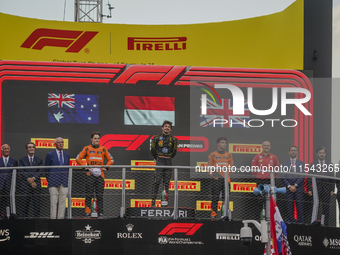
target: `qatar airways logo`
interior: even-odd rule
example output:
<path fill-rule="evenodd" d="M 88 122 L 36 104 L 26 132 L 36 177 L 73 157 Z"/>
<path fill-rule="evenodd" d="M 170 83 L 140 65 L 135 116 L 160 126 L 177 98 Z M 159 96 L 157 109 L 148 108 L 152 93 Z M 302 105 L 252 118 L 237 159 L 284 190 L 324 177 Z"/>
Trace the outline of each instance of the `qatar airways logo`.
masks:
<path fill-rule="evenodd" d="M 280 95 L 277 87 L 271 88 L 272 92 L 272 104 L 269 109 L 261 110 L 255 108 L 253 102 L 253 88 L 248 86 L 247 91 L 248 97 L 245 101 L 245 97 L 241 89 L 236 86 L 228 84 L 215 84 L 214 88 L 210 87 L 217 97 L 222 106 L 222 101 L 215 89 L 227 89 L 231 92 L 233 100 L 232 115 L 245 116 L 245 110 L 257 116 L 267 116 L 274 113 L 277 109 L 278 105 L 278 95 L 281 99 L 281 116 L 286 116 L 287 112 L 287 105 L 295 105 L 304 115 L 308 116 L 312 115 L 305 107 L 303 104 L 308 102 L 311 98 L 311 94 L 309 90 L 302 88 L 284 87 L 280 89 Z M 241 124 L 245 127 L 261 127 L 268 123 L 273 127 L 279 122 L 283 127 L 294 127 L 298 125 L 298 121 L 294 119 L 243 119 Z M 228 123 L 229 127 L 232 127 L 234 123 L 232 118 L 227 119 L 221 118 L 216 118 L 212 120 L 212 127 L 222 126 Z M 207 94 L 201 94 L 201 115 L 203 116 L 208 114 L 207 103 Z M 299 98 L 287 98 L 287 94 L 303 94 L 303 97 Z M 212 93 L 208 93 L 212 98 L 216 105 L 217 105 L 216 101 Z M 247 102 L 247 109 L 245 109 L 245 102 Z M 206 89 L 201 89 L 206 92 Z"/>

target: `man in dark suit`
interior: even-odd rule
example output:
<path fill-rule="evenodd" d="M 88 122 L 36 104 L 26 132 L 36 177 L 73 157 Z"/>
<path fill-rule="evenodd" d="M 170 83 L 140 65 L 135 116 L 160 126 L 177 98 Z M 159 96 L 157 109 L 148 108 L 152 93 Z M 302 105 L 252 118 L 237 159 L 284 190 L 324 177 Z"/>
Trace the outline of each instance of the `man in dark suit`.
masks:
<path fill-rule="evenodd" d="M 69 168 L 51 168 L 46 170 L 46 178 L 47 178 L 50 195 L 50 219 L 63 219 L 65 214 L 66 201 L 66 197 L 68 193 L 68 176 Z M 70 165 L 70 158 L 69 154 L 63 151 L 64 143 L 63 138 L 59 137 L 55 139 L 55 144 L 56 150 L 51 152 L 46 155 L 45 166 L 49 166 Z"/>
<path fill-rule="evenodd" d="M 304 180 L 302 176 L 292 175 L 284 175 L 283 181 L 287 189 L 286 196 L 287 201 L 288 219 L 288 223 L 294 223 L 294 199 L 295 201 L 297 210 L 298 218 L 297 217 L 298 224 L 303 224 L 304 220 L 303 215 L 303 206 L 304 184 Z M 305 173 L 305 163 L 297 159 L 298 149 L 296 146 L 290 146 L 288 153 L 290 156 L 289 160 L 282 164 L 284 171 L 287 171 L 295 173 Z"/>
<path fill-rule="evenodd" d="M 7 167 L 13 167 L 18 165 L 16 160 L 9 157 L 10 151 L 10 146 L 7 144 L 3 144 L 1 147 L 2 157 L 0 161 L 0 214 L 0 218 L 5 218 L 6 216 L 6 207 L 11 205 L 10 204 L 10 192 L 12 176 L 12 170 L 8 170 L 4 168 Z"/>
<path fill-rule="evenodd" d="M 323 178 L 316 178 L 319 199 L 321 206 L 322 212 L 325 216 L 325 226 L 329 226 L 330 199 L 333 194 L 334 196 L 335 181 L 331 179 Z M 325 160 L 326 154 L 326 147 L 317 147 L 316 152 L 317 160 L 313 162 L 309 165 L 309 174 L 317 174 L 321 176 L 325 176 L 334 177 L 334 168 L 331 162 Z M 313 196 L 311 179 L 309 178 L 307 181 L 307 189 L 308 195 Z"/>
<path fill-rule="evenodd" d="M 35 169 L 21 169 L 18 171 L 19 187 L 19 191 L 21 195 L 22 217 L 24 218 L 28 218 L 28 212 L 30 203 L 32 204 L 34 213 L 34 217 L 38 218 L 40 213 L 40 207 L 41 185 L 40 177 L 43 171 L 40 167 Z M 42 166 L 43 164 L 42 160 L 34 155 L 35 153 L 35 144 L 29 141 L 25 146 L 28 155 L 24 157 L 19 160 L 19 166 Z"/>

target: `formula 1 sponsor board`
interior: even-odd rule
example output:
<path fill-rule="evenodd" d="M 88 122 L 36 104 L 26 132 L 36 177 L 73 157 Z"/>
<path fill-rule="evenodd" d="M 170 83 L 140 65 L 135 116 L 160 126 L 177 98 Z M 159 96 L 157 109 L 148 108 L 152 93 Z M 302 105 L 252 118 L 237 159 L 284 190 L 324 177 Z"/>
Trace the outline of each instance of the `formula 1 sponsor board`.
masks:
<path fill-rule="evenodd" d="M 31 142 L 34 143 L 37 149 L 55 149 L 55 138 L 31 138 Z M 69 139 L 65 139 L 64 137 L 64 145 L 63 149 L 68 149 Z"/>
<path fill-rule="evenodd" d="M 85 198 L 71 198 L 71 208 L 85 208 Z M 68 198 L 66 198 L 66 208 L 68 208 Z"/>
<path fill-rule="evenodd" d="M 127 232 L 117 232 L 117 239 L 143 239 L 143 233 L 141 232 L 135 232 L 133 231 L 134 225 L 132 223 L 128 223 L 126 226 Z"/>
<path fill-rule="evenodd" d="M 130 202 L 130 207 L 151 207 L 152 204 L 152 200 L 150 199 L 131 199 Z M 160 200 L 156 200 L 155 203 L 155 207 L 161 207 L 161 202 Z"/>
<path fill-rule="evenodd" d="M 178 190 L 181 191 L 200 191 L 201 189 L 201 182 L 199 181 L 178 181 Z M 175 185 L 174 181 L 170 181 L 169 186 L 169 190 L 174 190 Z"/>
<path fill-rule="evenodd" d="M 241 192 L 252 193 L 255 187 L 256 189 L 257 187 L 257 183 L 239 182 L 231 182 L 230 185 L 230 192 Z"/>
<path fill-rule="evenodd" d="M 169 219 L 173 219 L 174 217 L 174 208 L 170 207 L 130 207 L 126 208 L 126 216 L 130 218 L 140 218 Z M 195 210 L 192 208 L 180 208 L 182 207 L 178 208 L 178 218 L 189 218 L 194 219 L 195 217 Z"/>
<path fill-rule="evenodd" d="M 123 186 L 123 184 L 122 179 L 105 179 L 104 189 L 117 189 L 121 190 Z M 126 179 L 125 182 L 125 189 L 130 190 L 134 190 L 135 188 L 135 180 L 133 179 Z"/>
<path fill-rule="evenodd" d="M 295 235 L 294 234 L 293 239 L 299 247 L 300 246 L 307 246 L 312 247 L 313 245 L 313 243 L 312 236 L 308 235 Z"/>
<path fill-rule="evenodd" d="M 322 242 L 323 246 L 327 249 L 334 249 L 339 250 L 340 248 L 340 238 L 335 238 L 325 237 Z"/>
<path fill-rule="evenodd" d="M 101 239 L 102 235 L 101 234 L 101 230 L 96 230 L 92 229 L 92 225 L 91 227 L 88 223 L 82 230 L 76 230 L 75 233 L 75 239 L 83 241 L 86 244 L 90 244 L 96 240 L 97 240 Z"/>
<path fill-rule="evenodd" d="M 154 161 L 152 160 L 131 160 L 131 165 L 136 166 L 147 166 L 156 165 Z M 141 168 L 137 167 L 139 168 L 131 168 L 131 170 L 148 170 L 153 171 L 156 169 L 154 168 Z"/>
<path fill-rule="evenodd" d="M 211 211 L 211 201 L 203 200 L 197 200 L 196 203 L 196 210 L 201 211 Z M 220 211 L 222 207 L 223 203 L 224 202 L 220 201 L 218 203 L 218 211 Z M 232 212 L 233 210 L 233 201 L 229 201 L 229 208 Z"/>
<path fill-rule="evenodd" d="M 230 143 L 229 146 L 229 152 L 231 153 L 248 154 L 260 154 L 262 151 L 262 145 L 260 144 L 248 144 L 234 143 Z"/>
<path fill-rule="evenodd" d="M 158 234 L 158 243 L 164 245 L 203 245 L 204 243 L 203 241 L 199 240 L 195 240 L 195 233 L 199 231 L 203 224 L 204 223 L 170 223 L 161 230 Z"/>
<path fill-rule="evenodd" d="M 79 165 L 76 160 L 76 158 L 70 158 L 70 166 L 78 166 Z M 87 165 L 86 159 L 82 159 L 82 162 L 85 164 L 83 165 Z"/>
<path fill-rule="evenodd" d="M 220 240 L 235 241 L 239 241 L 240 239 L 240 234 L 238 233 L 216 233 L 216 240 Z"/>
<path fill-rule="evenodd" d="M 150 141 L 154 136 L 135 134 L 107 134 L 102 137 L 101 136 L 100 145 L 104 146 L 108 149 L 115 147 L 125 148 L 125 150 L 129 151 L 133 151 L 140 150 L 140 146 L 148 140 Z M 206 152 L 209 148 L 209 143 L 207 138 L 203 136 L 180 136 L 174 135 L 178 139 L 178 143 L 177 152 Z M 144 164 L 142 160 L 140 164 Z"/>
<path fill-rule="evenodd" d="M 52 239 L 59 239 L 60 237 L 59 235 L 55 235 L 54 232 L 30 232 L 29 235 L 25 235 L 24 238 L 27 239 L 35 239 L 40 238 L 45 239 L 43 238 Z"/>
<path fill-rule="evenodd" d="M 48 187 L 48 183 L 46 177 L 40 177 L 41 187 L 43 188 L 47 188 Z"/>

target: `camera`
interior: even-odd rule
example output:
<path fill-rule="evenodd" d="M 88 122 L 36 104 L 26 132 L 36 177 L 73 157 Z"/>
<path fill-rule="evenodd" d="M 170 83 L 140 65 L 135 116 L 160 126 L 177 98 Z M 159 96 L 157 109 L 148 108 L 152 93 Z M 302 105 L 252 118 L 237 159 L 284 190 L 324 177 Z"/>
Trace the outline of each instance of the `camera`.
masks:
<path fill-rule="evenodd" d="M 258 222 L 254 220 L 243 220 L 242 222 L 244 225 L 245 226 L 241 228 L 240 234 L 240 238 L 241 242 L 245 245 L 250 245 L 252 242 L 252 229 L 247 225 L 250 223 L 254 224 L 259 231 L 260 231 L 262 239 L 261 241 L 262 243 L 266 243 L 269 241 L 268 236 L 268 222 L 267 222 L 264 220 L 261 221 L 261 224 Z"/>
<path fill-rule="evenodd" d="M 250 227 L 246 226 L 245 226 L 241 228 L 240 235 L 240 239 L 244 246 L 245 245 L 250 245 L 252 242 L 252 229 Z"/>

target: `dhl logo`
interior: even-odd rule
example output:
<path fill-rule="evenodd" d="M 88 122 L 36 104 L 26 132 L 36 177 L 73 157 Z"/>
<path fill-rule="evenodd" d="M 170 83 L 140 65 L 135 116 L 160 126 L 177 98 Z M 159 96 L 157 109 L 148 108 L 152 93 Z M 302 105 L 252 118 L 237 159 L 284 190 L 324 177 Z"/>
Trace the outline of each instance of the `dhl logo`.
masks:
<path fill-rule="evenodd" d="M 181 191 L 200 191 L 200 181 L 178 181 L 178 190 Z M 174 190 L 175 186 L 175 185 L 174 181 L 170 181 L 169 188 L 170 190 Z"/>
<path fill-rule="evenodd" d="M 71 198 L 71 208 L 85 208 L 85 198 Z M 68 208 L 68 198 L 66 198 L 66 208 Z"/>
<path fill-rule="evenodd" d="M 231 188 L 230 189 L 231 192 L 247 192 L 252 193 L 255 187 L 256 188 L 257 188 L 257 184 L 255 183 L 237 182 L 231 182 L 230 185 Z"/>
<path fill-rule="evenodd" d="M 187 37 L 128 37 L 127 49 L 130 50 L 154 51 L 167 51 L 186 50 L 186 45 Z"/>
<path fill-rule="evenodd" d="M 105 179 L 105 182 L 104 189 L 122 189 L 122 179 Z M 125 182 L 125 189 L 132 190 L 136 189 L 135 188 L 135 180 L 131 179 L 130 180 L 126 179 Z"/>
<path fill-rule="evenodd" d="M 28 38 L 24 42 L 21 47 L 29 49 L 42 50 L 45 46 L 56 47 L 60 47 L 67 48 L 65 52 L 73 53 L 77 53 L 89 42 L 99 33 L 95 31 L 83 31 L 65 30 L 49 29 L 43 28 L 39 28 L 32 32 Z"/>
<path fill-rule="evenodd" d="M 152 160 L 131 160 L 131 165 L 138 166 L 145 166 L 156 165 L 154 161 Z M 156 169 L 154 168 L 131 168 L 131 170 L 148 170 L 153 171 Z"/>
<path fill-rule="evenodd" d="M 35 144 L 36 148 L 49 149 L 54 149 L 55 147 L 55 143 L 54 145 L 55 139 L 47 138 L 31 138 L 31 142 Z M 64 138 L 64 149 L 68 149 L 69 140 Z"/>
<path fill-rule="evenodd" d="M 45 177 L 41 177 L 40 180 L 41 184 L 41 188 L 47 188 L 48 187 L 48 183 L 46 178 Z"/>
<path fill-rule="evenodd" d="M 130 202 L 130 207 L 151 207 L 152 203 L 152 200 L 150 199 L 131 199 Z M 161 202 L 160 200 L 156 200 L 155 202 L 155 206 L 157 207 L 161 207 Z"/>
<path fill-rule="evenodd" d="M 258 154 L 262 152 L 262 148 L 261 144 L 240 144 L 230 143 L 229 146 L 229 152 L 231 153 L 248 154 Z"/>
<path fill-rule="evenodd" d="M 70 161 L 70 166 L 78 166 L 79 165 L 76 160 L 75 158 L 71 158 Z M 82 159 L 82 160 L 85 166 L 86 165 L 87 165 L 86 159 Z"/>
<path fill-rule="evenodd" d="M 201 211 L 211 211 L 211 201 L 198 201 L 200 200 L 196 201 L 196 210 Z M 218 203 L 218 211 L 220 211 L 222 207 L 223 203 L 224 202 L 220 201 Z M 233 210 L 233 201 L 229 201 L 229 208 L 232 212 Z"/>

